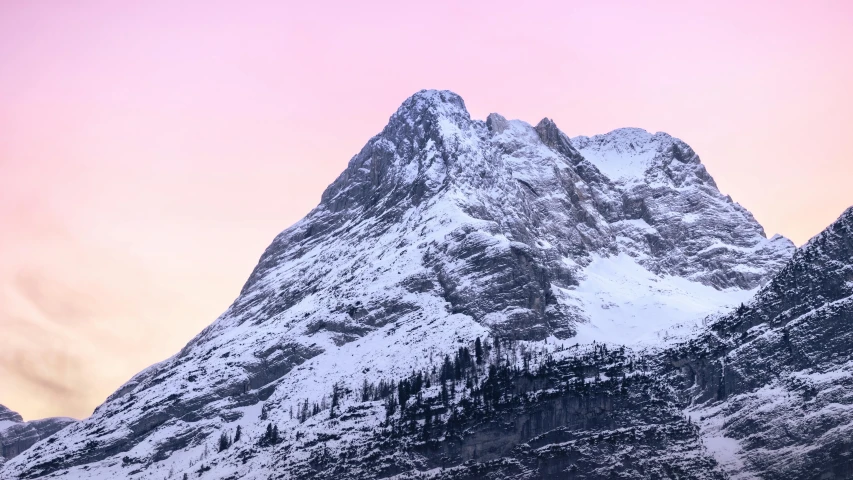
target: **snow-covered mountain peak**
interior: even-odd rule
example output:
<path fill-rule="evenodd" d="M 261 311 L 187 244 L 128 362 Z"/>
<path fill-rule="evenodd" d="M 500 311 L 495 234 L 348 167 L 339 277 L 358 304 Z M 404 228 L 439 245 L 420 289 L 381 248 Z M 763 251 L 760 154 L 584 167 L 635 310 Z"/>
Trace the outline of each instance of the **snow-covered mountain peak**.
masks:
<path fill-rule="evenodd" d="M 443 90 L 421 90 L 404 101 L 395 113 L 391 116 L 387 125 L 379 136 L 393 143 L 398 144 L 408 141 L 414 143 L 417 148 L 425 148 L 428 143 L 441 144 L 456 139 L 464 138 L 475 122 L 473 122 L 462 98 L 454 92 Z"/>
<path fill-rule="evenodd" d="M 408 119 L 413 120 L 425 114 L 430 114 L 437 118 L 442 117 L 450 119 L 461 119 L 470 120 L 470 115 L 468 112 L 463 99 L 457 94 L 448 90 L 430 90 L 424 89 L 414 94 L 404 101 L 393 116 L 391 118 L 392 124 L 395 119 Z"/>
<path fill-rule="evenodd" d="M 472 121 L 461 97 L 450 91 L 423 90 L 405 100 L 382 131 L 368 142 L 359 154 L 352 158 L 347 168 L 323 193 L 320 208 L 336 214 L 346 211 L 350 214 L 378 208 L 391 208 L 403 202 L 407 205 L 418 204 L 432 195 L 453 178 L 453 172 L 459 168 L 473 168 L 473 164 L 481 164 L 483 159 L 481 140 L 487 130 L 483 122 Z"/>
<path fill-rule="evenodd" d="M 501 115 L 497 113 L 490 113 L 486 120 L 486 124 L 489 131 L 495 134 L 500 134 L 504 132 L 509 126 L 509 122 L 506 118 Z"/>
<path fill-rule="evenodd" d="M 680 186 L 686 183 L 707 184 L 716 188 L 716 184 L 700 162 L 699 158 L 687 144 L 663 132 L 652 134 L 640 128 L 621 128 L 608 133 L 591 137 L 580 136 L 572 138 L 573 145 L 591 162 L 608 177 L 614 181 L 627 184 L 633 184 L 647 182 L 662 182 Z"/>
<path fill-rule="evenodd" d="M 760 225 L 743 208 L 721 195 L 689 146 L 659 134 L 634 147 L 652 157 L 644 174 L 629 182 L 608 177 L 601 155 L 615 164 L 635 160 L 619 136 L 645 138 L 641 131 L 623 130 L 610 140 L 573 142 L 547 117 L 535 126 L 492 113 L 485 121 L 472 120 L 461 98 L 452 92 L 424 90 L 407 99 L 380 133 L 372 137 L 324 193 L 317 208 L 273 239 L 233 305 L 176 356 L 142 371 L 114 394 L 90 418 L 48 447 L 37 456 L 13 460 L 10 471 L 36 475 L 68 469 L 79 472 L 95 463 L 106 478 L 124 472 L 119 456 L 156 463 L 177 455 L 176 469 L 186 471 L 188 457 L 198 457 L 206 439 L 235 421 L 252 437 L 259 438 L 268 422 L 294 429 L 298 422 L 285 413 L 292 407 L 320 401 L 337 385 L 354 391 L 365 379 L 394 379 L 425 369 L 478 338 L 501 338 L 536 346 L 603 340 L 625 344 L 667 342 L 657 330 L 689 329 L 706 316 L 739 304 L 787 261 L 793 249 L 765 239 Z M 266 460 L 259 458 L 218 476 L 239 476 L 250 470 L 265 478 Z"/>

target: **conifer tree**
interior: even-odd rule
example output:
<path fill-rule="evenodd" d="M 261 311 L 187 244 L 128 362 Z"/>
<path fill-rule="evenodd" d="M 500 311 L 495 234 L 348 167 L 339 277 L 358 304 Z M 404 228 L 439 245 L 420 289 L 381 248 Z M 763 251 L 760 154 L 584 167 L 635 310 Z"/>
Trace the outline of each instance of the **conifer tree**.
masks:
<path fill-rule="evenodd" d="M 475 341 L 475 356 L 477 365 L 482 365 L 483 361 L 483 350 L 481 342 L 480 337 L 477 337 Z"/>
<path fill-rule="evenodd" d="M 333 385 L 333 393 L 331 402 L 329 418 L 335 418 L 336 414 L 336 410 L 339 404 L 339 389 L 337 383 Z"/>
<path fill-rule="evenodd" d="M 399 382 L 398 387 L 398 393 L 399 403 L 401 410 L 404 410 L 410 394 L 409 389 L 408 381 L 404 379 Z"/>
<path fill-rule="evenodd" d="M 305 401 L 302 406 L 301 410 L 299 414 L 299 419 L 300 423 L 304 423 L 310 415 L 309 414 L 309 402 L 307 398 L 306 397 Z"/>
<path fill-rule="evenodd" d="M 431 426 L 432 420 L 432 414 L 431 409 L 428 405 L 424 408 L 425 414 L 425 420 L 423 430 L 423 437 L 428 439 L 429 434 L 429 430 Z"/>
<path fill-rule="evenodd" d="M 218 447 L 219 447 L 218 451 L 221 452 L 229 448 L 230 446 L 230 442 L 228 436 L 225 432 L 222 432 L 221 437 L 220 435 L 219 442 Z"/>

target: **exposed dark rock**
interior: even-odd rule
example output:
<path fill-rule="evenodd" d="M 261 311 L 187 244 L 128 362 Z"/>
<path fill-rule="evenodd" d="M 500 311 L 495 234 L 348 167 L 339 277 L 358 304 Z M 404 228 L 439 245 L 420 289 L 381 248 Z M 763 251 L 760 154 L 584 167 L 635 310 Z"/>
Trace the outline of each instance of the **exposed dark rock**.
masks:
<path fill-rule="evenodd" d="M 708 332 L 668 352 L 677 384 L 687 392 L 697 416 L 702 416 L 709 432 L 738 440 L 740 448 L 739 457 L 747 469 L 769 478 L 815 478 L 836 479 L 853 477 L 853 429 L 849 420 L 853 417 L 853 250 L 853 211 L 851 207 L 832 225 L 795 253 L 794 258 L 746 305 L 712 325 Z M 711 426 L 719 421 L 723 428 Z"/>
<path fill-rule="evenodd" d="M 21 415 L 0 404 L 0 464 L 7 460 L 15 457 L 29 448 L 40 440 L 45 439 L 76 421 L 70 418 L 60 417 L 49 418 L 24 422 Z"/>

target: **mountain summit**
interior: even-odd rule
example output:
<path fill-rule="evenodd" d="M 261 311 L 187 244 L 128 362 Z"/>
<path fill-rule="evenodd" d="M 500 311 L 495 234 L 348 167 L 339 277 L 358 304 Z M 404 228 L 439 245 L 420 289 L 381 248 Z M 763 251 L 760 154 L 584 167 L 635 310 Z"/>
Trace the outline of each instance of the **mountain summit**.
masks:
<path fill-rule="evenodd" d="M 517 389 L 513 375 L 537 367 L 547 376 L 576 364 L 579 386 L 592 371 L 600 380 L 604 359 L 640 365 L 655 363 L 634 351 L 657 351 L 698 332 L 706 321 L 746 301 L 790 260 L 795 246 L 782 236 L 768 239 L 751 214 L 720 191 L 691 147 L 666 134 L 626 128 L 594 137 L 568 137 L 547 117 L 535 126 L 492 113 L 485 121 L 472 120 L 461 97 L 451 92 L 424 90 L 408 98 L 325 191 L 317 208 L 274 239 L 230 308 L 175 356 L 138 373 L 86 419 L 10 461 L 1 472 L 14 477 L 167 478 L 186 472 L 213 478 L 328 478 L 335 455 L 375 455 L 370 462 L 339 467 L 350 478 L 377 478 L 504 457 L 508 449 L 548 431 L 548 422 L 495 442 L 449 443 L 428 435 L 432 425 L 468 425 L 460 417 L 498 412 L 504 400 L 496 385 Z M 697 434 L 674 403 L 658 412 L 642 398 L 654 389 L 667 399 L 670 394 L 644 375 L 635 388 L 623 385 L 624 403 L 607 403 L 611 392 L 600 385 L 578 405 L 601 401 L 607 416 L 640 401 L 631 416 L 656 436 L 675 424 L 679 433 L 667 445 L 684 450 L 684 471 L 717 471 L 701 449 Z M 436 456 L 397 443 L 420 427 L 439 450 L 451 444 L 459 448 Z M 616 428 L 618 423 L 599 416 L 583 416 L 590 428 Z M 550 375 L 525 388 L 565 388 Z M 368 449 L 380 431 L 388 433 L 386 450 Z M 425 407 L 434 393 L 442 399 L 441 408 Z M 560 413 L 552 426 L 575 425 Z M 642 468 L 665 472 L 661 459 Z M 644 443 L 638 452 L 665 444 Z M 569 345 L 578 357 L 566 358 Z"/>

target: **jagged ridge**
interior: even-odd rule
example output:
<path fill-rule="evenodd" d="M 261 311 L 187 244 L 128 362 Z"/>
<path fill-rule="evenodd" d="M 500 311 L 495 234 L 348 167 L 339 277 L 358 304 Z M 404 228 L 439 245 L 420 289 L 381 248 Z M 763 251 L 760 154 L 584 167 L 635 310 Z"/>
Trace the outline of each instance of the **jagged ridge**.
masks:
<path fill-rule="evenodd" d="M 294 422 L 285 412 L 306 400 L 317 402 L 337 384 L 358 385 L 364 377 L 398 379 L 475 340 L 499 338 L 541 349 L 546 343 L 596 340 L 654 341 L 659 328 L 687 331 L 705 316 L 744 300 L 786 262 L 794 246 L 782 238 L 767 239 L 752 216 L 718 192 L 696 156 L 684 143 L 670 138 L 642 148 L 655 151 L 640 182 L 610 177 L 591 160 L 590 146 L 579 141 L 580 149 L 547 118 L 534 127 L 493 114 L 484 122 L 471 119 L 461 98 L 451 92 L 423 91 L 408 99 L 324 193 L 319 206 L 272 241 L 232 307 L 174 357 L 141 372 L 109 398 L 88 420 L 73 426 L 56 443 L 15 459 L 3 471 L 28 477 L 52 474 L 122 475 L 130 469 L 143 476 L 160 475 L 165 465 L 184 472 L 227 425 L 239 424 L 250 438 L 258 439 L 271 419 L 286 429 Z M 258 457 L 244 466 L 227 464 L 233 475 L 262 475 L 270 460 Z"/>
<path fill-rule="evenodd" d="M 678 370 L 675 378 L 687 392 L 692 404 L 691 415 L 699 420 L 718 457 L 736 477 L 748 478 L 753 471 L 769 478 L 850 478 L 853 474 L 853 424 L 853 315 L 853 208 L 849 208 L 838 220 L 796 252 L 792 260 L 748 303 L 714 324 L 707 332 L 670 352 L 672 363 Z"/>
<path fill-rule="evenodd" d="M 0 404 L 0 465 L 23 452 L 40 440 L 45 439 L 69 425 L 76 422 L 75 419 L 64 417 L 54 417 L 24 422 L 20 414 Z"/>

